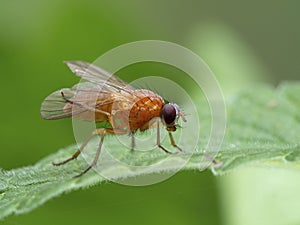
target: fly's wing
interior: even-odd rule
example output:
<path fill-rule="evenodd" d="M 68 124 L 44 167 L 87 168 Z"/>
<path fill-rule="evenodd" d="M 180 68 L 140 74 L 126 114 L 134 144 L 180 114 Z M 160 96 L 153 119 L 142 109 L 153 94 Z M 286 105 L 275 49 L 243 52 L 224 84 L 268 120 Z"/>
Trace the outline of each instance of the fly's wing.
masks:
<path fill-rule="evenodd" d="M 49 119 L 47 120 L 63 118 L 72 116 L 72 112 L 70 112 L 66 113 L 64 110 L 65 104 L 66 106 L 66 101 L 62 98 L 61 91 L 63 91 L 64 92 L 66 97 L 74 96 L 70 89 L 63 89 L 55 92 L 54 92 L 47 97 L 42 103 L 40 111 L 41 117 L 44 119 Z"/>
<path fill-rule="evenodd" d="M 65 88 L 58 91 L 54 92 L 47 97 L 42 103 L 40 111 L 42 118 L 50 120 L 58 119 L 67 117 L 71 117 L 73 115 L 78 115 L 87 111 L 89 109 L 78 106 L 82 104 L 92 107 L 95 107 L 97 99 L 94 99 L 100 94 L 102 95 L 102 99 L 108 97 L 106 92 L 102 93 L 101 92 L 100 86 L 87 82 L 84 83 L 81 83 L 76 85 L 71 88 Z M 76 102 L 77 104 L 75 107 L 66 100 L 67 99 Z"/>
<path fill-rule="evenodd" d="M 101 85 L 104 88 L 112 88 L 123 91 L 128 92 L 128 90 L 134 90 L 134 88 L 130 85 L 122 80 L 118 77 L 94 65 L 87 62 L 79 61 L 66 61 L 65 63 L 70 69 L 73 73 L 80 77 L 93 83 Z"/>
<path fill-rule="evenodd" d="M 116 76 L 98 67 L 86 62 L 78 61 L 70 61 L 66 63 L 71 70 L 77 75 L 88 81 L 88 82 L 79 83 L 71 88 L 62 89 L 53 93 L 46 98 L 42 104 L 41 109 L 41 114 L 42 118 L 51 120 L 74 116 L 84 119 L 92 118 L 91 113 L 95 113 L 90 109 L 100 109 L 104 108 L 104 111 L 109 111 L 109 104 L 113 104 L 116 98 L 125 100 L 124 96 L 130 97 L 134 95 L 134 88 Z M 98 114 L 98 121 L 102 121 L 107 118 Z M 77 104 L 70 104 L 70 100 Z M 90 115 L 85 114 L 89 111 Z M 82 107 L 83 105 L 87 107 Z"/>
<path fill-rule="evenodd" d="M 126 92 L 113 89 L 108 90 L 102 86 L 87 82 L 77 84 L 71 88 L 65 88 L 55 92 L 49 95 L 42 103 L 40 111 L 42 118 L 52 120 L 73 116 L 84 120 L 100 122 L 98 121 L 104 121 L 108 119 L 106 114 L 99 112 L 99 110 L 109 113 L 111 112 L 114 103 L 121 102 L 125 103 L 129 105 L 133 104 L 134 100 L 134 96 L 131 91 Z"/>

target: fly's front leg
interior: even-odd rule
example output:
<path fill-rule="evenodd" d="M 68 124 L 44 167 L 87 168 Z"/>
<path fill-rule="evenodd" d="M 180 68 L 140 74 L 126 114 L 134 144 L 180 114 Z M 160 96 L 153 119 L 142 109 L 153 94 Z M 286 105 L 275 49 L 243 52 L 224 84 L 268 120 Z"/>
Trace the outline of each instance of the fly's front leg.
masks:
<path fill-rule="evenodd" d="M 176 147 L 178 150 L 182 151 L 182 149 L 176 144 L 172 134 L 169 130 L 168 134 L 169 132 L 170 143 L 171 141 L 172 146 Z"/>
<path fill-rule="evenodd" d="M 159 119 L 157 122 L 157 146 L 165 152 L 169 154 L 171 154 L 173 153 L 169 151 L 161 145 L 160 138 L 160 134 Z"/>

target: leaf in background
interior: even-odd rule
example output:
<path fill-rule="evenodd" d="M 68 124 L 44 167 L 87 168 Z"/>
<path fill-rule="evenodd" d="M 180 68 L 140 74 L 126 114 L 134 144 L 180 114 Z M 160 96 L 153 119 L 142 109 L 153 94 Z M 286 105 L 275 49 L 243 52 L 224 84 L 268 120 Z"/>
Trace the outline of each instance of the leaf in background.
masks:
<path fill-rule="evenodd" d="M 222 162 L 222 166 L 212 169 L 215 174 L 222 174 L 243 165 L 253 162 L 260 162 L 274 160 L 280 160 L 295 166 L 299 164 L 299 149 L 300 118 L 299 114 L 300 108 L 300 83 L 286 83 L 275 89 L 266 85 L 261 85 L 232 97 L 227 100 L 228 118 L 228 123 L 226 136 L 216 161 Z M 40 161 L 36 165 L 7 171 L 2 170 L 0 174 L 0 219 L 12 213 L 20 214 L 28 212 L 48 200 L 65 192 L 91 186 L 106 180 L 92 171 L 77 179 L 71 178 L 86 168 L 86 163 L 81 157 L 77 160 L 60 167 L 51 166 L 51 161 L 58 161 L 70 156 L 78 147 L 74 145 L 59 151 Z M 130 169 L 122 164 L 117 166 L 105 158 L 101 158 L 98 164 L 102 171 L 106 171 L 113 179 L 129 179 L 136 176 L 148 178 L 149 176 L 177 170 L 177 164 L 183 161 L 187 157 L 184 153 L 173 155 L 170 163 L 162 165 L 157 162 L 167 157 L 162 151 L 140 152 L 132 152 L 121 147 L 119 143 L 115 142 L 112 136 L 108 136 L 106 140 L 114 150 L 117 157 L 136 165 L 155 165 L 150 169 L 142 171 Z M 201 136 L 198 150 L 183 169 L 199 169 L 199 162 L 202 157 L 203 146 L 202 142 L 204 137 Z M 97 141 L 92 141 L 85 151 L 93 154 Z M 204 113 L 203 120 L 210 120 L 209 115 Z M 190 140 L 184 140 L 187 144 Z M 201 124 L 202 128 L 207 125 Z M 198 105 L 200 111 L 202 106 Z"/>

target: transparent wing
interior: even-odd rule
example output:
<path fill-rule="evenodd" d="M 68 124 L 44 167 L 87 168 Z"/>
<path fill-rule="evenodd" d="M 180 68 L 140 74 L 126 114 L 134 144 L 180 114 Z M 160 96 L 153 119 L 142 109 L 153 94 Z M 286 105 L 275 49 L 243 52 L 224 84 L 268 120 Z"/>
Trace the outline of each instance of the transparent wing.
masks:
<path fill-rule="evenodd" d="M 54 92 L 47 97 L 42 103 L 40 111 L 41 115 L 42 118 L 50 120 L 54 119 L 58 119 L 72 116 L 72 108 L 70 105 L 69 109 L 65 108 L 66 106 L 66 102 L 62 96 L 61 92 L 62 90 L 65 95 L 65 97 L 70 98 L 74 96 L 74 94 L 73 90 L 67 88 Z"/>
<path fill-rule="evenodd" d="M 42 103 L 40 111 L 42 118 L 51 120 L 63 118 L 81 114 L 90 111 L 86 107 L 82 107 L 79 105 L 83 105 L 95 108 L 97 104 L 101 104 L 100 99 L 104 99 L 108 100 L 111 98 L 108 92 L 101 89 L 101 86 L 89 82 L 85 82 L 74 85 L 72 88 L 65 88 L 58 91 L 54 92 L 47 97 Z M 71 101 L 76 102 L 76 105 L 70 104 L 66 99 Z"/>
<path fill-rule="evenodd" d="M 73 73 L 82 78 L 96 84 L 103 86 L 104 89 L 110 88 L 114 88 L 120 90 L 124 90 L 122 91 L 128 92 L 128 90 L 132 90 L 136 89 L 134 88 L 130 85 L 113 74 L 110 73 L 94 65 L 87 62 L 79 61 L 66 61 L 65 63 L 70 69 Z"/>
<path fill-rule="evenodd" d="M 74 116 L 86 120 L 90 120 L 103 121 L 107 119 L 106 114 L 97 113 L 96 118 L 94 109 L 99 109 L 108 113 L 110 113 L 111 108 L 112 104 L 116 101 L 130 101 L 132 95 L 130 90 L 126 91 L 125 94 L 122 90 L 118 90 L 111 88 L 107 90 L 107 86 L 99 85 L 89 82 L 84 82 L 75 85 L 71 88 L 65 88 L 55 92 L 49 95 L 42 103 L 40 111 L 42 118 L 46 119 L 51 120 Z"/>
<path fill-rule="evenodd" d="M 68 61 L 65 62 L 74 74 L 88 81 L 77 84 L 71 88 L 66 88 L 55 92 L 49 95 L 44 101 L 41 106 L 41 110 L 40 110 L 42 118 L 51 120 L 52 119 L 56 119 L 68 117 L 76 115 L 80 118 L 87 119 L 92 118 L 91 114 L 94 113 L 91 109 L 101 108 L 102 105 L 104 110 L 109 110 L 109 107 L 103 107 L 113 103 L 116 99 L 120 101 L 127 101 L 135 97 L 134 88 L 116 76 L 92 64 L 81 61 Z M 106 118 L 98 114 L 98 120 L 100 121 Z M 73 101 L 75 104 L 71 104 L 66 99 Z M 82 107 L 81 105 L 84 105 L 88 107 Z M 90 114 L 86 114 L 88 110 Z"/>

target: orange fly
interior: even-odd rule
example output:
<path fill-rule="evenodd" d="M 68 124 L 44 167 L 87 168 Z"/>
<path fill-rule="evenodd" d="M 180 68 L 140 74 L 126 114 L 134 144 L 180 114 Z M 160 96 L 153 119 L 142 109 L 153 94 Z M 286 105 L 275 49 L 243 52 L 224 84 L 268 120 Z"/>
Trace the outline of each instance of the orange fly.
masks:
<path fill-rule="evenodd" d="M 185 123 L 186 119 L 176 103 L 165 103 L 162 97 L 152 91 L 144 89 L 136 89 L 116 76 L 90 63 L 79 61 L 68 61 L 66 63 L 73 73 L 87 81 L 80 83 L 70 88 L 66 88 L 51 94 L 44 100 L 41 106 L 41 114 L 42 118 L 50 120 L 58 119 L 68 117 L 73 117 L 88 121 L 99 122 L 108 121 L 112 128 L 102 128 L 96 129 L 70 158 L 58 163 L 53 163 L 53 165 L 58 166 L 62 165 L 78 157 L 90 140 L 96 135 L 100 135 L 101 139 L 96 154 L 92 163 L 81 173 L 75 177 L 81 176 L 90 170 L 96 164 L 100 154 L 103 141 L 106 134 L 115 134 L 117 135 L 130 134 L 132 138 L 131 144 L 133 150 L 135 145 L 134 138 L 134 134 L 137 130 L 144 131 L 149 129 L 151 119 L 157 118 L 157 146 L 165 152 L 172 153 L 161 145 L 159 127 L 161 122 L 165 127 L 168 132 L 171 144 L 181 151 L 180 147 L 177 146 L 171 133 L 175 131 L 180 116 Z"/>

